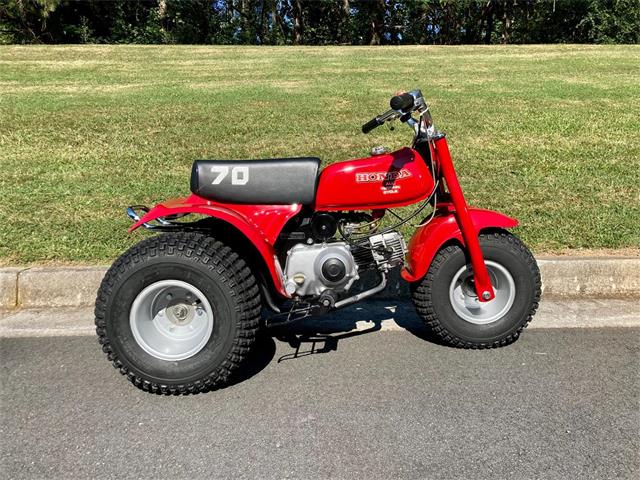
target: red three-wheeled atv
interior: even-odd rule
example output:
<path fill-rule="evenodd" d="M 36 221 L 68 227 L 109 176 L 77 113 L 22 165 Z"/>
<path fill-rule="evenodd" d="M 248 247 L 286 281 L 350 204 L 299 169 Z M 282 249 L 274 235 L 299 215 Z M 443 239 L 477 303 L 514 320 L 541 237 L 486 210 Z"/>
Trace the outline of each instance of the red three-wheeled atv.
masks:
<path fill-rule="evenodd" d="M 161 203 L 151 209 L 141 206 L 128 207 L 128 214 L 135 222 L 130 231 L 142 226 L 163 233 L 140 242 L 117 259 L 104 278 L 96 302 L 96 326 L 100 343 L 109 360 L 138 387 L 155 393 L 186 394 L 223 386 L 246 357 L 261 326 L 287 323 L 344 307 L 383 291 L 392 268 L 401 268 L 401 277 L 410 283 L 413 301 L 420 317 L 445 343 L 462 348 L 492 348 L 513 342 L 535 314 L 540 295 L 540 277 L 537 265 L 527 246 L 505 229 L 517 226 L 517 220 L 499 213 L 467 206 L 457 178 L 444 134 L 435 129 L 428 107 L 419 89 L 392 97 L 389 110 L 362 126 L 364 133 L 392 120 L 400 120 L 414 131 L 412 146 L 390 153 L 375 148 L 370 157 L 332 164 L 319 172 L 320 160 L 312 157 L 259 160 L 198 160 L 192 166 L 190 196 Z M 389 227 L 382 219 L 388 209 L 421 203 L 413 214 L 405 218 L 391 212 L 399 220 Z M 396 229 L 429 208 L 428 214 L 421 220 L 408 245 Z M 373 275 L 377 283 L 363 287 L 361 278 Z"/>

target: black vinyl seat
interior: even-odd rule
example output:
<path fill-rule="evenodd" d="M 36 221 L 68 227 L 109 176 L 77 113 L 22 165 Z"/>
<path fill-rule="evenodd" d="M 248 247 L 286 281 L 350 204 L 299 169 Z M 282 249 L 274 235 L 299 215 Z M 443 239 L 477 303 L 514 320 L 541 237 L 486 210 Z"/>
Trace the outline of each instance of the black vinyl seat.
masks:
<path fill-rule="evenodd" d="M 190 186 L 193 193 L 206 199 L 225 203 L 248 204 L 281 205 L 297 203 L 306 205 L 314 203 L 320 159 L 313 157 L 301 157 L 299 158 L 287 158 L 256 160 L 198 160 L 193 163 Z"/>

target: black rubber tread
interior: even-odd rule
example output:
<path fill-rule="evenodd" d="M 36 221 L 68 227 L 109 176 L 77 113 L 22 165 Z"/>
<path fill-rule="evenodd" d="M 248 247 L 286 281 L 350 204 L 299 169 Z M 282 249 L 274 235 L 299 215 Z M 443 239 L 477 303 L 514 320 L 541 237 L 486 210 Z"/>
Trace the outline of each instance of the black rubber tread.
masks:
<path fill-rule="evenodd" d="M 448 245 L 441 249 L 434 258 L 428 272 L 423 279 L 411 285 L 412 300 L 419 315 L 430 330 L 446 344 L 453 347 L 467 349 L 481 349 L 498 348 L 509 344 L 515 341 L 530 322 L 538 308 L 541 294 L 541 279 L 538 266 L 533 256 L 527 247 L 515 236 L 508 232 L 500 230 L 492 233 L 484 233 L 479 235 L 480 240 L 487 239 L 501 243 L 505 249 L 510 249 L 523 259 L 534 281 L 535 288 L 534 297 L 525 321 L 521 324 L 517 330 L 501 339 L 490 343 L 477 343 L 465 341 L 450 332 L 441 324 L 433 307 L 432 294 L 433 277 L 443 263 L 450 257 L 460 253 L 460 247 L 456 245 Z"/>
<path fill-rule="evenodd" d="M 98 291 L 95 308 L 95 322 L 97 335 L 103 351 L 116 369 L 137 387 L 145 391 L 165 395 L 184 395 L 208 391 L 224 387 L 246 358 L 255 340 L 261 316 L 261 296 L 254 276 L 241 257 L 229 247 L 212 237 L 196 233 L 179 232 L 163 234 L 146 239 L 133 246 L 116 260 L 106 274 Z M 240 319 L 231 351 L 219 367 L 200 380 L 185 384 L 175 385 L 165 385 L 152 382 L 137 376 L 117 356 L 111 347 L 106 328 L 107 304 L 114 287 L 127 272 L 133 269 L 146 259 L 163 256 L 183 256 L 214 269 L 220 276 L 225 276 L 239 307 L 237 313 Z"/>

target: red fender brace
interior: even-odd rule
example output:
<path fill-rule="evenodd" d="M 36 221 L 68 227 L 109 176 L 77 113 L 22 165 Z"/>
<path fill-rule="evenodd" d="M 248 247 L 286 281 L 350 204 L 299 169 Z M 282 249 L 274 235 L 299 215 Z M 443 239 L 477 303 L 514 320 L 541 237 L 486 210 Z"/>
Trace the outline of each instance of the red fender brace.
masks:
<path fill-rule="evenodd" d="M 131 232 L 148 222 L 164 217 L 176 214 L 187 213 L 201 214 L 213 217 L 229 223 L 240 231 L 256 248 L 262 257 L 272 278 L 276 290 L 285 297 L 289 297 L 284 288 L 282 271 L 277 259 L 274 245 L 280 232 L 288 220 L 297 214 L 301 208 L 299 204 L 288 205 L 264 206 L 228 204 L 221 205 L 193 194 L 188 197 L 169 200 L 157 205 L 150 210 L 128 230 Z"/>

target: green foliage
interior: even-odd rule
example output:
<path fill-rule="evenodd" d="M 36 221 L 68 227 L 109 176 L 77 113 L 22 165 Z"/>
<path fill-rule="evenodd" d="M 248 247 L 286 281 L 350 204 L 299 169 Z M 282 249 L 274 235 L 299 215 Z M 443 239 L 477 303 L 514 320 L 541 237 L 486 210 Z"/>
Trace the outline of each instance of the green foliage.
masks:
<path fill-rule="evenodd" d="M 584 17 L 580 21 L 578 26 L 584 33 L 587 40 L 596 43 L 638 43 L 640 36 L 640 1 L 636 0 L 592 0 Z"/>
<path fill-rule="evenodd" d="M 4 3 L 0 4 L 0 31 L 2 31 L 4 38 L 13 43 L 38 43 L 46 39 L 53 40 L 52 36 L 47 34 L 48 24 L 51 14 L 56 11 L 62 2 L 62 0 L 4 0 Z"/>
<path fill-rule="evenodd" d="M 296 44 L 321 45 L 345 44 L 364 45 L 394 44 L 591 43 L 637 43 L 640 39 L 640 0 L 325 0 L 62 0 L 5 0 L 0 6 L 0 41 L 4 43 L 53 43 L 238 44 L 273 45 Z"/>

